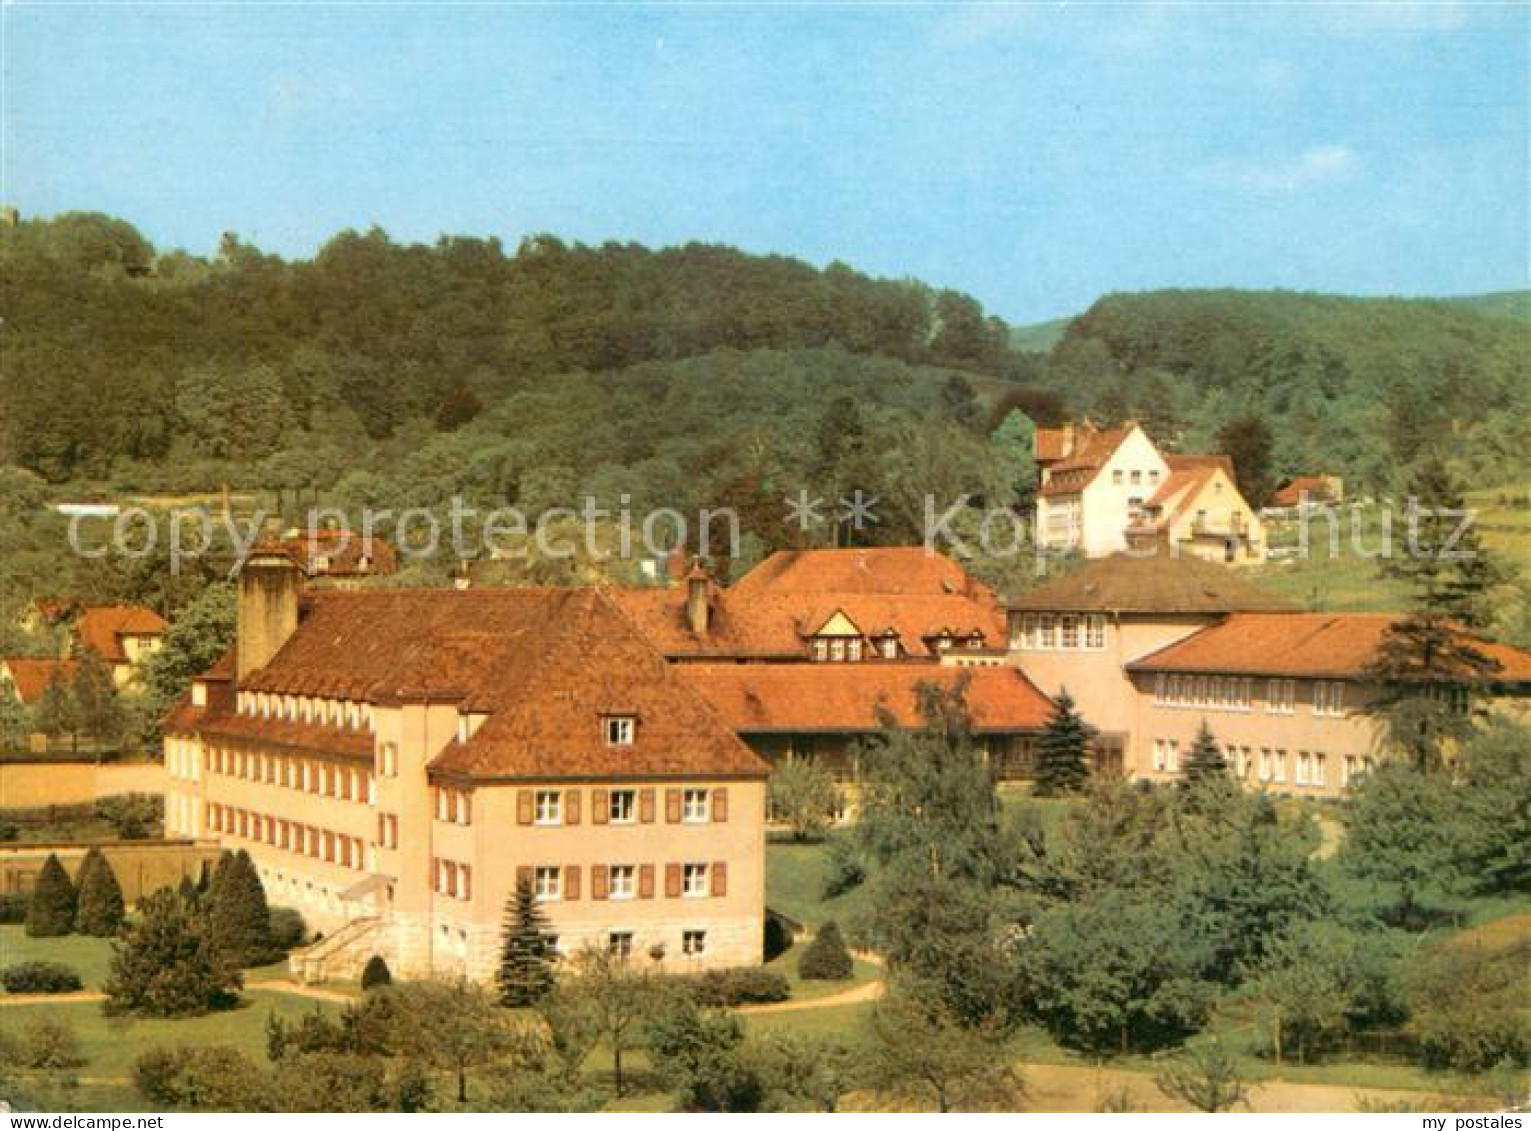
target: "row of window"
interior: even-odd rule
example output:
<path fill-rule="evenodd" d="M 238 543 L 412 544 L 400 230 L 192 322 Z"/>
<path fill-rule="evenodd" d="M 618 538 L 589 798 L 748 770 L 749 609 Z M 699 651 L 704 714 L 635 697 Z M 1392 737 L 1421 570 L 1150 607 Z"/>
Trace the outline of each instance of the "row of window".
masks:
<path fill-rule="evenodd" d="M 1106 618 L 1104 614 L 1081 614 L 1023 613 L 1012 629 L 1012 645 L 1027 650 L 1103 650 L 1106 642 Z"/>
<path fill-rule="evenodd" d="M 345 801 L 375 803 L 375 782 L 372 774 L 358 768 L 297 756 L 211 748 L 208 752 L 210 772 L 255 782 L 274 785 Z"/>
<path fill-rule="evenodd" d="M 171 778 L 192 781 L 200 781 L 200 771 L 196 742 L 167 736 L 165 743 L 167 775 Z"/>
<path fill-rule="evenodd" d="M 338 726 L 353 730 L 370 730 L 373 724 L 373 713 L 371 703 L 323 697 L 248 691 L 241 691 L 237 698 L 237 712 L 245 716 Z"/>
<path fill-rule="evenodd" d="M 651 863 L 637 864 L 594 864 L 590 868 L 590 899 L 595 900 L 651 899 L 655 897 L 657 866 Z M 676 862 L 664 864 L 664 898 L 703 898 L 725 896 L 727 891 L 727 862 Z M 582 868 L 577 865 L 541 865 L 518 869 L 517 880 L 529 885 L 539 902 L 575 901 L 582 896 Z"/>
<path fill-rule="evenodd" d="M 631 788 L 611 789 L 598 788 L 590 790 L 590 819 L 593 824 L 652 824 L 656 818 L 657 792 L 654 788 Z M 581 822 L 584 791 L 579 789 L 518 790 L 517 801 L 518 824 L 552 826 L 577 824 Z M 727 822 L 728 788 L 687 787 L 666 789 L 664 793 L 665 823 L 695 824 Z"/>
<path fill-rule="evenodd" d="M 856 637 L 837 636 L 817 637 L 812 641 L 811 656 L 817 662 L 859 662 L 865 658 L 898 659 L 901 653 L 901 645 L 897 636 L 890 632 L 869 641 Z M 986 639 L 977 629 L 963 637 L 946 630 L 928 638 L 937 652 L 949 652 L 961 645 L 971 650 L 983 649 Z"/>
<path fill-rule="evenodd" d="M 1155 675 L 1153 692 L 1155 705 L 1162 706 L 1222 710 L 1248 711 L 1252 708 L 1254 680 L 1248 677 L 1166 674 Z M 1345 713 L 1345 685 L 1339 681 L 1312 681 L 1310 700 L 1314 716 L 1343 717 Z M 1289 678 L 1273 678 L 1265 680 L 1265 709 L 1268 714 L 1294 714 L 1297 698 L 1297 681 Z"/>
<path fill-rule="evenodd" d="M 1258 751 L 1247 745 L 1228 744 L 1222 748 L 1225 759 L 1235 776 L 1242 781 L 1248 781 L 1254 772 L 1261 783 L 1287 784 L 1290 769 L 1292 783 L 1298 786 L 1323 787 L 1328 784 L 1328 756 L 1326 752 L 1299 750 L 1293 759 L 1286 748 L 1259 747 Z M 1173 773 L 1179 772 L 1181 752 L 1178 739 L 1155 739 L 1152 748 L 1153 769 L 1158 772 Z M 1346 785 L 1361 774 L 1368 773 L 1375 767 L 1372 757 L 1348 755 L 1341 762 L 1341 785 Z"/>
<path fill-rule="evenodd" d="M 1145 472 L 1141 469 L 1133 469 L 1129 471 L 1124 469 L 1112 469 L 1112 482 L 1116 487 L 1129 483 L 1134 486 L 1141 485 L 1146 481 L 1149 485 L 1157 485 L 1160 480 L 1161 472 L 1157 469 L 1149 469 Z"/>
<path fill-rule="evenodd" d="M 363 870 L 370 867 L 364 841 L 359 838 L 218 803 L 209 803 L 207 809 L 208 831 L 266 844 L 274 848 L 349 868 Z"/>

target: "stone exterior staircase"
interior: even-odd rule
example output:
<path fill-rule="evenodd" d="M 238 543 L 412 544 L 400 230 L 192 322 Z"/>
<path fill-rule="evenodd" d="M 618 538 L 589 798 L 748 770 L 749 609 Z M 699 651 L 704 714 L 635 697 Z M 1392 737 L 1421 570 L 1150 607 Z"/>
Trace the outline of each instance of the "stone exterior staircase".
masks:
<path fill-rule="evenodd" d="M 379 953 L 381 940 L 377 938 L 383 921 L 377 917 L 365 917 L 351 920 L 335 931 L 307 947 L 289 953 L 289 969 L 296 980 L 305 984 L 321 983 L 331 979 L 358 979 L 365 963 L 375 953 Z"/>

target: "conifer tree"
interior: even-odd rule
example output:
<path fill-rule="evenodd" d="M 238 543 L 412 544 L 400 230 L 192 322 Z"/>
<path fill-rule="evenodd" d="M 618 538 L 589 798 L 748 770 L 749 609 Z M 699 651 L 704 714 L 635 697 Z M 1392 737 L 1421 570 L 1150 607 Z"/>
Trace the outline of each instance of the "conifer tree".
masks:
<path fill-rule="evenodd" d="M 380 954 L 373 954 L 368 960 L 363 969 L 360 980 L 361 988 L 365 991 L 380 987 L 385 987 L 392 984 L 392 976 L 386 962 Z"/>
<path fill-rule="evenodd" d="M 854 962 L 835 921 L 831 920 L 824 923 L 799 959 L 799 977 L 808 980 L 843 980 L 851 977 L 854 969 Z"/>
<path fill-rule="evenodd" d="M 108 937 L 118 934 L 124 920 L 125 908 L 121 887 L 110 864 L 98 848 L 93 846 L 86 854 L 78 876 L 78 903 L 75 926 L 78 933 L 100 937 Z"/>
<path fill-rule="evenodd" d="M 67 873 L 56 855 L 50 853 L 38 875 L 32 894 L 25 925 L 27 935 L 35 937 L 54 937 L 68 935 L 74 930 L 77 902 L 76 890 Z"/>
<path fill-rule="evenodd" d="M 501 962 L 496 977 L 501 1003 L 510 1007 L 524 1007 L 540 1001 L 553 986 L 552 949 L 546 919 L 539 906 L 530 884 L 520 879 L 506 906 Z"/>
<path fill-rule="evenodd" d="M 212 941 L 231 962 L 240 967 L 265 964 L 278 955 L 271 936 L 269 909 L 264 891 L 253 861 L 244 849 L 223 859 L 214 878 L 209 901 L 209 927 Z"/>
<path fill-rule="evenodd" d="M 1226 759 L 1207 723 L 1204 719 L 1182 765 L 1182 786 L 1189 787 L 1211 781 L 1228 779 L 1229 769 Z"/>
<path fill-rule="evenodd" d="M 106 1012 L 162 1017 L 197 1015 L 230 1003 L 243 980 L 230 958 L 212 941 L 210 925 L 173 890 L 165 887 L 141 901 L 137 918 L 128 924 L 115 946 L 106 986 Z"/>
<path fill-rule="evenodd" d="M 1036 796 L 1054 796 L 1082 791 L 1089 777 L 1088 749 L 1095 732 L 1080 716 L 1067 689 L 1062 688 L 1057 698 L 1054 711 L 1039 741 L 1036 788 Z"/>

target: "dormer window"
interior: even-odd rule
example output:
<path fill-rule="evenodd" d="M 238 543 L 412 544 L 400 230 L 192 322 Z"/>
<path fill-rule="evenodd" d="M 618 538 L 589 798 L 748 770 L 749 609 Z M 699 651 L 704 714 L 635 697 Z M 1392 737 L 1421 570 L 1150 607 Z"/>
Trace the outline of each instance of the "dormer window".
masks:
<path fill-rule="evenodd" d="M 813 642 L 813 657 L 815 661 L 822 662 L 828 659 L 828 642 L 822 639 L 818 639 Z"/>
<path fill-rule="evenodd" d="M 859 662 L 862 658 L 862 641 L 859 639 L 852 639 L 847 642 L 847 659 L 852 662 Z"/>
<path fill-rule="evenodd" d="M 469 718 L 465 715 L 461 715 L 457 721 L 457 742 L 460 744 L 465 743 L 469 737 Z"/>
<path fill-rule="evenodd" d="M 603 730 L 606 744 L 610 746 L 627 746 L 633 744 L 635 735 L 636 721 L 633 716 L 608 716 L 603 719 Z"/>
<path fill-rule="evenodd" d="M 898 641 L 896 636 L 888 635 L 883 638 L 881 642 L 881 653 L 883 658 L 887 660 L 893 660 L 898 658 Z"/>

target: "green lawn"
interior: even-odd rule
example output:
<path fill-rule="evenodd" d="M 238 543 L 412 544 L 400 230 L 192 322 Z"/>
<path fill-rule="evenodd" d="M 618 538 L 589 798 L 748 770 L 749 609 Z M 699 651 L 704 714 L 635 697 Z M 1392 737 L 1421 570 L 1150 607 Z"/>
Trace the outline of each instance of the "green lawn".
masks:
<path fill-rule="evenodd" d="M 35 938 L 28 936 L 21 925 L 0 925 L 0 968 L 23 962 L 43 960 L 61 963 L 71 967 L 79 974 L 86 989 L 99 989 L 107 974 L 111 950 L 110 940 L 83 936 L 68 936 L 57 938 Z"/>
<path fill-rule="evenodd" d="M 812 928 L 834 918 L 843 927 L 865 908 L 868 894 L 865 884 L 830 900 L 823 897 L 823 884 L 828 871 L 828 841 L 815 843 L 771 842 L 767 847 L 766 901 L 768 907 L 806 923 Z"/>

